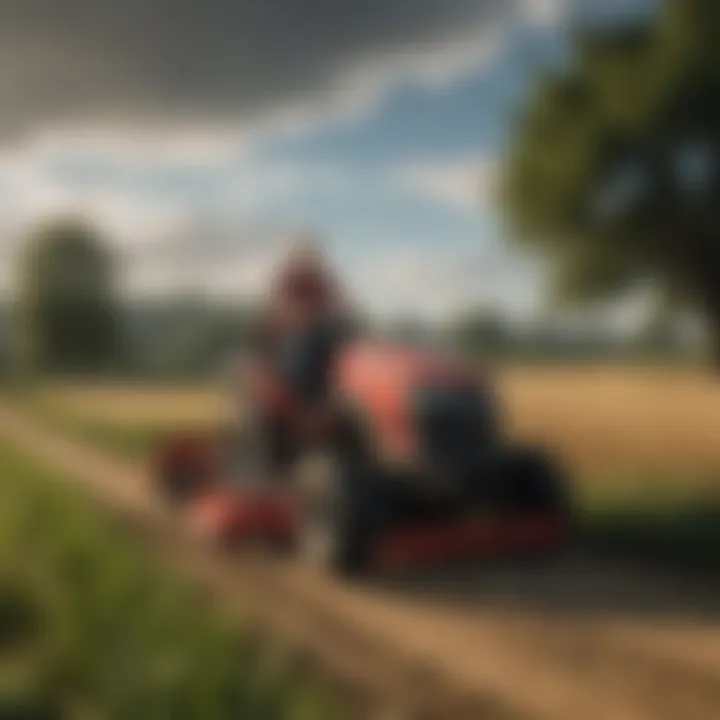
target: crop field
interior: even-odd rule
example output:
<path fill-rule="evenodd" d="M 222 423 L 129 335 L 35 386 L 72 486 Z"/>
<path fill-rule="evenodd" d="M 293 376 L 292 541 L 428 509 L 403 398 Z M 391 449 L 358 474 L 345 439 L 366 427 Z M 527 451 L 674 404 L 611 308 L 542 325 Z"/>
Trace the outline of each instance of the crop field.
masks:
<path fill-rule="evenodd" d="M 545 442 L 557 449 L 574 471 L 587 477 L 624 477 L 630 474 L 677 475 L 704 481 L 720 478 L 720 379 L 689 371 L 635 367 L 567 367 L 512 368 L 499 373 L 499 398 L 510 429 L 516 437 Z M 54 385 L 40 394 L 45 410 L 76 424 L 112 429 L 119 433 L 151 435 L 171 427 L 211 426 L 229 411 L 229 401 L 217 387 L 172 387 L 92 385 Z"/>
<path fill-rule="evenodd" d="M 163 387 L 148 385 L 85 384 L 71 385 L 54 384 L 45 388 L 43 394 L 46 400 L 69 413 L 82 416 L 90 420 L 123 424 L 139 424 L 165 426 L 178 426 L 211 423 L 225 412 L 227 401 L 215 386 Z"/>
<path fill-rule="evenodd" d="M 720 480 L 720 378 L 696 372 L 653 368 L 572 368 L 551 367 L 507 371 L 501 378 L 501 394 L 505 401 L 511 427 L 518 435 L 544 441 L 556 447 L 576 470 L 593 474 L 637 472 L 659 474 L 675 473 Z"/>

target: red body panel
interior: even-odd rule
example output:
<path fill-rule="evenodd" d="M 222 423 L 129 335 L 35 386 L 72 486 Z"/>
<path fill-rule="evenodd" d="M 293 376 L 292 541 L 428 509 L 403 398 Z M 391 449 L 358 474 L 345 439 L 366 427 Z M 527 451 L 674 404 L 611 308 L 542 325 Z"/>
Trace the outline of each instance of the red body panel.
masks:
<path fill-rule="evenodd" d="M 446 385 L 453 383 L 468 384 L 478 383 L 477 374 L 456 361 L 426 352 L 408 348 L 369 342 L 350 346 L 340 353 L 334 368 L 333 385 L 354 403 L 363 413 L 374 430 L 374 437 L 378 443 L 381 455 L 399 460 L 412 458 L 415 454 L 414 438 L 407 410 L 407 400 L 413 387 L 438 383 Z"/>
<path fill-rule="evenodd" d="M 218 488 L 210 490 L 196 501 L 191 509 L 189 521 L 192 530 L 200 536 L 225 542 L 241 542 L 255 539 L 260 540 L 270 539 L 285 540 L 293 537 L 297 523 L 296 509 L 289 495 L 276 490 L 260 489 L 249 491 L 242 491 Z"/>
<path fill-rule="evenodd" d="M 412 427 L 408 413 L 408 400 L 413 388 L 436 383 L 469 386 L 482 382 L 476 370 L 444 357 L 411 349 L 367 342 L 350 345 L 340 349 L 332 369 L 331 387 L 361 411 L 371 428 L 381 456 L 393 460 L 413 460 L 416 455 Z M 233 483 L 225 483 L 220 475 L 215 443 L 186 436 L 168 445 L 160 457 L 160 470 L 182 467 L 198 471 L 198 492 L 188 510 L 191 528 L 203 537 L 224 543 L 256 540 L 287 541 L 295 538 L 299 525 L 298 510 L 290 493 L 263 483 L 239 488 Z M 532 516 L 490 517 L 388 528 L 373 549 L 375 563 L 383 567 L 394 567 L 456 559 L 539 551 L 563 546 L 569 538 L 568 520 L 559 513 Z M 333 417 L 313 416 L 270 369 L 257 367 L 250 376 L 251 401 L 282 418 L 308 437 L 324 433 Z"/>
<path fill-rule="evenodd" d="M 413 433 L 407 412 L 407 400 L 413 387 L 435 383 L 447 384 L 458 383 L 468 385 L 478 383 L 478 370 L 467 368 L 457 361 L 437 354 L 394 345 L 372 342 L 360 342 L 341 348 L 331 370 L 331 390 L 349 399 L 361 412 L 373 430 L 373 438 L 378 444 L 379 455 L 392 460 L 409 460 L 416 456 Z M 332 418 L 314 416 L 271 369 L 260 366 L 253 369 L 249 377 L 249 388 L 251 403 L 285 422 L 295 433 L 308 435 L 308 439 L 317 437 L 332 426 Z"/>

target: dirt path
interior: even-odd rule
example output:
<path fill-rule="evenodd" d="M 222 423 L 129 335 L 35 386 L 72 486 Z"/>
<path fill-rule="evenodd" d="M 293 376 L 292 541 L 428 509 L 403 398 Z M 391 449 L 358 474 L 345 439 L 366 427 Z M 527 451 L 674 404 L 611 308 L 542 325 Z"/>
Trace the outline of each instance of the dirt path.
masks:
<path fill-rule="evenodd" d="M 720 594 L 634 569 L 573 558 L 544 567 L 490 568 L 350 586 L 315 574 L 286 560 L 248 555 L 241 558 L 223 557 L 200 546 L 163 512 L 146 490 L 149 483 L 138 468 L 108 458 L 94 450 L 54 436 L 11 407 L 0 405 L 0 433 L 27 451 L 67 472 L 68 480 L 80 484 L 150 538 L 157 551 L 210 590 L 223 603 L 256 621 L 258 626 L 281 637 L 354 689 L 359 699 L 369 703 L 412 700 L 435 717 L 445 719 L 515 717 L 572 720 L 707 720 L 720 718 Z"/>

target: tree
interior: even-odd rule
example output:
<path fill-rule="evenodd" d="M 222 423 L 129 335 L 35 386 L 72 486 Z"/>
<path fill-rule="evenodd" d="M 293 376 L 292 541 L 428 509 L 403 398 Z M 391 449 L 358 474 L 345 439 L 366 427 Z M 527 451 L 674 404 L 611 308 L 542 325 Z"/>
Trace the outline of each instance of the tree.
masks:
<path fill-rule="evenodd" d="M 502 197 L 513 236 L 547 253 L 556 261 L 556 291 L 564 298 L 600 297 L 631 289 L 635 283 L 650 280 L 659 286 L 663 298 L 692 309 L 703 317 L 710 332 L 714 361 L 720 370 L 720 41 L 720 4 L 713 0 L 664 0 L 656 14 L 632 25 L 613 27 L 576 27 L 569 38 L 575 53 L 569 67 L 541 78 L 519 116 L 512 143 L 503 167 Z"/>
<path fill-rule="evenodd" d="M 91 227 L 77 218 L 62 217 L 48 220 L 30 235 L 21 261 L 18 300 L 18 316 L 22 360 L 33 370 L 59 373 L 108 370 L 116 361 L 119 348 L 119 327 L 111 256 L 107 248 Z"/>
<path fill-rule="evenodd" d="M 666 359 L 680 356 L 688 350 L 684 341 L 679 318 L 665 312 L 659 312 L 651 315 L 638 332 L 636 345 L 639 352 Z"/>
<path fill-rule="evenodd" d="M 454 342 L 462 351 L 473 354 L 497 355 L 502 353 L 508 349 L 510 340 L 507 325 L 499 311 L 481 308 L 476 310 L 467 312 L 454 322 L 451 331 Z"/>
<path fill-rule="evenodd" d="M 423 345 L 429 341 L 430 330 L 427 323 L 423 321 L 421 317 L 411 314 L 405 314 L 393 319 L 386 328 L 386 333 L 391 339 L 400 343 L 405 343 L 411 345 Z"/>
<path fill-rule="evenodd" d="M 215 301 L 201 296 L 191 297 L 177 297 L 163 302 L 161 306 L 145 305 L 135 306 L 133 313 L 133 342 L 135 367 L 140 371 L 157 373 L 167 376 L 201 376 L 217 370 L 226 358 L 252 345 L 258 311 L 251 305 Z"/>

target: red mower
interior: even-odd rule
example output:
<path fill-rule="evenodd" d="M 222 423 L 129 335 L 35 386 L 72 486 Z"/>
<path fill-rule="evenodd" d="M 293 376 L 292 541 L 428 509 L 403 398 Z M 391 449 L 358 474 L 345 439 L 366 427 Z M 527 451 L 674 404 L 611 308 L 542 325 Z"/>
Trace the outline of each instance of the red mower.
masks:
<path fill-rule="evenodd" d="M 180 437 L 170 440 L 159 454 L 156 472 L 157 487 L 166 499 L 185 508 L 196 531 L 222 543 L 260 542 L 292 546 L 304 559 L 342 573 L 356 573 L 374 566 L 402 566 L 467 558 L 542 553 L 563 547 L 569 537 L 570 513 L 567 486 L 552 459 L 543 450 L 511 444 L 504 436 L 490 383 L 457 361 L 437 353 L 367 341 L 316 340 L 295 348 L 290 366 L 259 361 L 249 369 L 245 399 L 251 418 L 242 428 L 232 429 L 216 438 Z"/>

